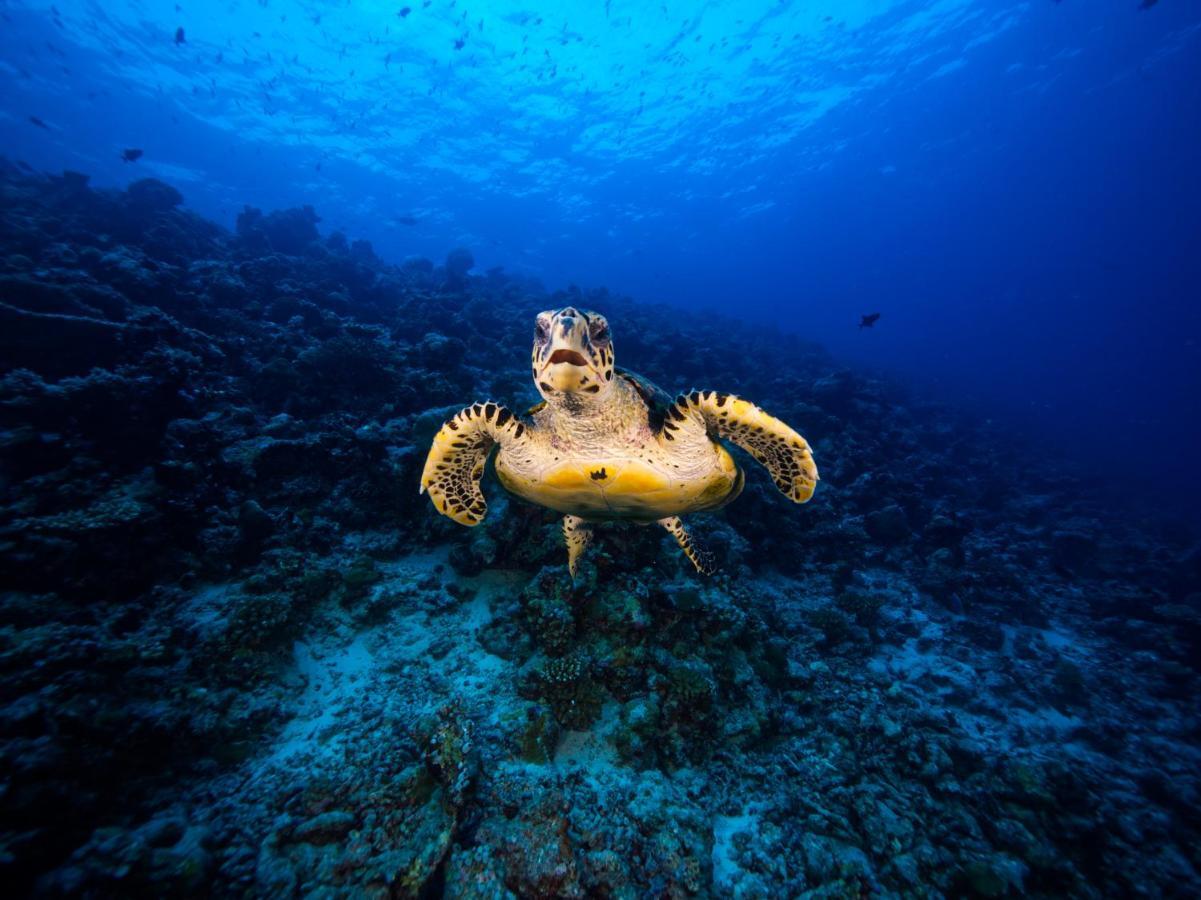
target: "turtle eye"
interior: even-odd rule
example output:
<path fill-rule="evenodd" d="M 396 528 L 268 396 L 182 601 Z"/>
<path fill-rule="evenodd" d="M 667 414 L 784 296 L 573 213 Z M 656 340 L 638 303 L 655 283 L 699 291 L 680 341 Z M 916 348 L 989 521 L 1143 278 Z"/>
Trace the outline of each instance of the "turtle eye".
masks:
<path fill-rule="evenodd" d="M 540 319 L 536 321 L 535 330 L 535 338 L 539 343 L 544 342 L 548 339 L 549 333 L 549 329 L 547 323 L 543 320 Z"/>
<path fill-rule="evenodd" d="M 610 338 L 610 334 L 608 326 L 606 322 L 600 321 L 598 322 L 593 322 L 590 327 L 590 337 L 595 342 L 602 343 L 607 342 Z"/>

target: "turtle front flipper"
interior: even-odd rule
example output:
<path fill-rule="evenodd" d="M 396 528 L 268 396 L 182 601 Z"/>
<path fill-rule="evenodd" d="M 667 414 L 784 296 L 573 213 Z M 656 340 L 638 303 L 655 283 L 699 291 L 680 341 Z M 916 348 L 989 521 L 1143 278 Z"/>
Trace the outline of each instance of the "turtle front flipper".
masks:
<path fill-rule="evenodd" d="M 664 422 L 664 436 L 668 437 L 683 421 L 700 418 L 709 433 L 732 442 L 748 452 L 769 471 L 777 488 L 796 503 L 804 503 L 812 497 L 819 477 L 810 447 L 803 437 L 787 425 L 746 400 L 718 392 L 695 390 L 677 397 Z"/>
<path fill-rule="evenodd" d="M 593 532 L 591 526 L 582 518 L 572 515 L 565 515 L 563 522 L 563 531 L 569 557 L 568 562 L 570 575 L 573 580 L 577 573 L 579 559 L 591 541 Z"/>
<path fill-rule="evenodd" d="M 427 492 L 437 510 L 462 525 L 475 526 L 485 517 L 488 505 L 479 487 L 487 458 L 494 445 L 523 440 L 527 426 L 509 410 L 491 401 L 468 406 L 446 421 L 433 439 L 422 474 L 419 492 Z"/>
<path fill-rule="evenodd" d="M 674 537 L 682 551 L 692 563 L 699 574 L 706 576 L 713 575 L 717 568 L 713 554 L 697 545 L 691 537 L 682 521 L 679 517 L 666 517 L 657 521 Z"/>

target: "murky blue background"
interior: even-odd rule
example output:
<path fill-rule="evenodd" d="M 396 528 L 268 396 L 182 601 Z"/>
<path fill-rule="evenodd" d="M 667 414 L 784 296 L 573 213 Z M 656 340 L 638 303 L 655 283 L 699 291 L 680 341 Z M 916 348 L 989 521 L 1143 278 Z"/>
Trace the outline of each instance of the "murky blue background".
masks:
<path fill-rule="evenodd" d="M 500 265 L 561 284 L 602 285 L 649 300 L 667 300 L 694 317 L 719 307 L 821 342 L 850 363 L 902 375 L 924 391 L 953 398 L 1012 428 L 1036 452 L 1071 455 L 1121 496 L 1140 492 L 1195 518 L 1201 495 L 1193 467 L 1201 448 L 1196 412 L 1201 391 L 1201 177 L 1196 166 L 1201 125 L 1201 3 L 1048 2 L 606 3 L 567 5 L 485 2 L 185 3 L 6 2 L 0 8 L 0 152 L 40 169 L 77 168 L 104 186 L 152 175 L 180 187 L 189 206 L 230 226 L 244 203 L 269 209 L 313 203 L 326 228 L 369 239 L 384 258 L 442 254 L 457 243 L 472 247 L 480 268 Z M 872 332 L 855 328 L 860 313 L 883 314 Z M 126 147 L 145 150 L 137 164 L 120 161 Z"/>

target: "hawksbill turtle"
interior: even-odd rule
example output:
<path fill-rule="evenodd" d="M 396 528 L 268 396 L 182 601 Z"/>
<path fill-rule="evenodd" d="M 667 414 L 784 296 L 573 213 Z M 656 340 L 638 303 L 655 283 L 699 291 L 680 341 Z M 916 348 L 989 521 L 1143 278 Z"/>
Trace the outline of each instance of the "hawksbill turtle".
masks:
<path fill-rule="evenodd" d="M 570 306 L 540 313 L 536 320 L 531 362 L 534 381 L 543 400 L 521 417 L 494 401 L 471 404 L 446 421 L 435 436 L 425 463 L 419 490 L 427 493 L 438 511 L 466 527 L 480 524 L 488 508 L 480 486 L 488 455 L 498 446 L 494 469 L 503 487 L 517 497 L 564 514 L 563 528 L 572 578 L 592 535 L 592 522 L 620 520 L 664 526 L 701 575 L 714 572 L 712 557 L 692 540 L 679 516 L 719 508 L 739 496 L 745 475 L 722 442 L 726 439 L 746 451 L 768 470 L 777 488 L 797 504 L 811 499 L 819 476 L 808 442 L 792 428 L 746 400 L 722 392 L 693 390 L 673 398 L 643 377 L 616 367 L 610 326 L 604 316 Z"/>

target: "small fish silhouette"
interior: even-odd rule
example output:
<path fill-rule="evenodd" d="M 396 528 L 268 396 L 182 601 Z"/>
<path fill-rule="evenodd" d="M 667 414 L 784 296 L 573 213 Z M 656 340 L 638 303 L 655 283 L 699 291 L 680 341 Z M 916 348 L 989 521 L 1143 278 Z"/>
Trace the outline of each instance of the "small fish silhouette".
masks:
<path fill-rule="evenodd" d="M 36 116 L 29 116 L 30 123 L 37 127 L 44 129 L 49 130 L 49 126 L 42 120 Z"/>
<path fill-rule="evenodd" d="M 404 5 L 398 12 L 398 17 L 402 18 L 406 18 L 412 11 L 410 7 Z"/>
<path fill-rule="evenodd" d="M 177 46 L 186 43 L 185 32 L 183 27 L 178 27 L 175 32 L 174 38 L 174 42 Z"/>
<path fill-rule="evenodd" d="M 858 329 L 871 328 L 878 321 L 881 315 L 880 313 L 863 314 Z"/>
<path fill-rule="evenodd" d="M 121 157 L 124 162 L 135 162 L 143 156 L 143 150 L 136 148 L 127 148 L 122 151 Z"/>

